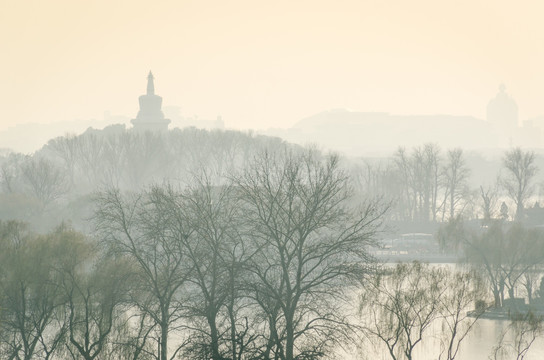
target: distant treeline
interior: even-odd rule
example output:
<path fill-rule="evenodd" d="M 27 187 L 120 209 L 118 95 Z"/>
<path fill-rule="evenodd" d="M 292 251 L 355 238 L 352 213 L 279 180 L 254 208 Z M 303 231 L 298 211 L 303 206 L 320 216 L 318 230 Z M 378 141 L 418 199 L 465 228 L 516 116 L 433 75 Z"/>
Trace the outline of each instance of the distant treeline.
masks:
<path fill-rule="evenodd" d="M 82 220 L 90 214 L 88 195 L 100 189 L 116 187 L 128 191 L 137 191 L 151 184 L 170 182 L 184 183 L 193 174 L 204 169 L 210 174 L 216 177 L 241 167 L 255 154 L 265 149 L 276 149 L 296 146 L 286 144 L 281 139 L 234 131 L 210 131 L 193 128 L 175 129 L 163 134 L 127 131 L 122 127 L 112 126 L 101 131 L 92 129 L 79 136 L 68 135 L 50 140 L 41 150 L 30 156 L 6 151 L 0 158 L 0 219 L 19 219 L 29 222 L 42 229 L 50 229 L 52 220 L 58 223 L 64 220 L 70 220 L 79 228 L 85 226 Z"/>

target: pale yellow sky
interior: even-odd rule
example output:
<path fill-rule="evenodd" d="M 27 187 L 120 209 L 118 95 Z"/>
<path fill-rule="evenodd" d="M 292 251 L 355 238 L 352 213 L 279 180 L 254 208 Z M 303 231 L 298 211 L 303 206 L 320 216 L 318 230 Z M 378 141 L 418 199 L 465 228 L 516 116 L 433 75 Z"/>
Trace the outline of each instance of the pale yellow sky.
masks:
<path fill-rule="evenodd" d="M 521 120 L 544 114 L 544 21 L 544 0 L 455 0 L 389 0 L 273 1 L 243 0 L 155 1 L 0 0 L 0 65 L 4 72 L 0 85 L 0 130 L 19 123 L 64 121 L 76 119 L 103 118 L 103 111 L 134 117 L 138 110 L 137 97 L 144 93 L 147 72 L 151 69 L 156 77 L 156 92 L 163 97 L 163 105 L 180 106 L 184 115 L 211 119 L 221 114 L 229 128 L 248 128 L 289 127 L 302 118 L 327 109 L 341 107 L 364 111 L 382 111 L 400 114 L 434 114 L 471 115 L 484 118 L 486 103 L 496 93 L 499 83 L 504 82 L 519 106 Z"/>

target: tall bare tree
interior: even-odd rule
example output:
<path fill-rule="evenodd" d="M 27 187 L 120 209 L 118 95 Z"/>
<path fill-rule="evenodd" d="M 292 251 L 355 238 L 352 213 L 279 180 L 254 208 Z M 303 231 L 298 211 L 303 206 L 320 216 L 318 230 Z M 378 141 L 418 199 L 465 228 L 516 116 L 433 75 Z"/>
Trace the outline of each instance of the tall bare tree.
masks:
<path fill-rule="evenodd" d="M 523 220 L 524 211 L 526 202 L 533 193 L 534 187 L 532 182 L 539 169 L 535 166 L 535 153 L 531 151 L 524 151 L 518 147 L 506 152 L 503 158 L 503 166 L 507 171 L 501 183 L 507 194 L 512 200 L 516 206 L 516 212 L 515 219 L 519 221 Z"/>
<path fill-rule="evenodd" d="M 506 239 L 500 223 L 494 223 L 485 231 L 479 234 L 474 233 L 467 237 L 467 241 L 465 244 L 465 249 L 468 262 L 477 268 L 481 269 L 485 279 L 493 295 L 494 303 L 494 307 L 501 307 L 504 299 L 505 277 L 502 265 L 503 265 L 505 255 L 504 252 Z"/>
<path fill-rule="evenodd" d="M 444 296 L 440 297 L 440 313 L 439 320 L 442 326 L 441 351 L 438 359 L 452 360 L 456 358 L 460 351 L 462 344 L 474 327 L 476 323 L 485 311 L 485 307 L 476 308 L 469 312 L 468 310 L 486 298 L 484 289 L 481 285 L 481 278 L 473 272 L 459 269 L 450 270 L 448 269 L 442 269 L 443 276 L 440 280 L 444 286 L 448 288 Z"/>
<path fill-rule="evenodd" d="M 468 180 L 470 173 L 469 169 L 464 158 L 462 149 L 458 148 L 447 151 L 446 162 L 442 169 L 443 179 L 445 187 L 444 195 L 445 193 L 444 211 L 447 203 L 448 207 L 449 219 L 454 219 L 457 213 L 461 212 L 469 197 Z"/>
<path fill-rule="evenodd" d="M 160 360 L 174 359 L 179 348 L 169 357 L 169 344 L 172 328 L 177 326 L 182 315 L 182 287 L 191 275 L 191 264 L 186 261 L 184 243 L 194 233 L 189 221 L 170 209 L 171 203 L 164 201 L 165 197 L 175 196 L 172 190 L 159 187 L 154 187 L 149 190 L 133 196 L 123 197 L 118 190 L 110 190 L 97 195 L 97 209 L 95 219 L 99 232 L 109 245 L 112 251 L 120 256 L 125 256 L 136 270 L 134 275 L 136 279 L 133 302 L 138 309 L 151 318 L 159 329 L 160 353 Z"/>
<path fill-rule="evenodd" d="M 481 208 L 483 215 L 483 221 L 485 225 L 489 225 L 492 219 L 495 218 L 497 212 L 498 196 L 498 184 L 494 184 L 496 185 L 484 188 L 484 186 L 480 186 Z"/>
<path fill-rule="evenodd" d="M 501 249 L 504 253 L 501 266 L 504 276 L 505 285 L 507 289 L 510 298 L 514 298 L 518 282 L 522 282 L 525 276 L 532 272 L 535 266 L 541 266 L 544 262 L 544 233 L 539 229 L 528 229 L 520 224 L 515 224 L 505 232 L 503 248 Z M 528 294 L 529 298 L 532 295 Z"/>
<path fill-rule="evenodd" d="M 261 298 L 261 310 L 267 315 L 274 356 L 280 359 L 292 360 L 296 358 L 318 358 L 334 342 L 346 323 L 341 306 L 341 300 L 346 298 L 345 289 L 348 285 L 360 280 L 372 259 L 368 252 L 368 247 L 374 245 L 374 236 L 380 225 L 384 210 L 375 203 L 369 203 L 355 210 L 349 203 L 351 191 L 346 174 L 340 169 L 338 156 L 331 155 L 322 157 L 317 151 L 308 150 L 302 153 L 289 152 L 275 153 L 266 152 L 258 156 L 243 174 L 233 179 L 239 192 L 250 224 L 249 234 L 253 240 L 254 253 L 247 269 L 251 273 L 256 298 Z"/>
<path fill-rule="evenodd" d="M 111 351 L 112 343 L 110 338 L 118 329 L 123 318 L 123 313 L 128 309 L 121 307 L 127 300 L 125 295 L 128 291 L 130 285 L 128 269 L 122 258 L 120 262 L 111 258 L 105 258 L 95 249 L 88 247 L 90 252 L 83 257 L 75 261 L 69 266 L 64 266 L 62 286 L 67 302 L 66 307 L 67 318 L 66 323 L 68 341 L 66 345 L 67 351 L 74 359 L 82 358 L 86 360 L 91 360 L 99 358 L 105 358 L 105 353 Z"/>
<path fill-rule="evenodd" d="M 196 341 L 185 352 L 193 357 L 220 360 L 230 355 L 235 359 L 240 356 L 236 336 L 236 321 L 231 304 L 236 296 L 236 283 L 241 277 L 241 267 L 244 257 L 244 250 L 240 237 L 242 220 L 239 202 L 231 186 L 217 186 L 212 183 L 209 175 L 195 176 L 193 183 L 184 191 L 164 193 L 164 203 L 168 204 L 168 211 L 174 212 L 176 217 L 188 219 L 194 232 L 193 236 L 181 242 L 187 263 L 194 270 L 188 281 L 194 288 L 190 301 L 187 302 L 188 316 L 194 320 L 192 339 Z"/>
<path fill-rule="evenodd" d="M 435 221 L 438 213 L 439 207 L 438 199 L 441 188 L 441 161 L 440 148 L 435 144 L 429 143 L 421 147 L 415 147 L 409 155 L 404 148 L 399 148 L 395 155 L 395 162 L 403 180 L 404 194 L 406 203 L 411 210 L 409 212 L 409 219 L 420 221 Z"/>

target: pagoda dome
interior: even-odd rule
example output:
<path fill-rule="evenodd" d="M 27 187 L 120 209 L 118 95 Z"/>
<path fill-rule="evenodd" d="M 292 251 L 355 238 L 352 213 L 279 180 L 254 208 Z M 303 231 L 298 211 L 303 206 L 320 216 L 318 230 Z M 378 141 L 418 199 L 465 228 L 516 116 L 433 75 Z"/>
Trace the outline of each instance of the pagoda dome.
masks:
<path fill-rule="evenodd" d="M 500 84 L 499 91 L 495 97 L 489 101 L 487 108 L 487 120 L 493 123 L 497 127 L 504 130 L 512 130 L 518 126 L 518 106 L 514 99 L 506 93 L 504 84 Z"/>
<path fill-rule="evenodd" d="M 166 119 L 161 109 L 162 105 L 162 97 L 155 94 L 154 83 L 154 77 L 151 70 L 148 75 L 147 89 L 146 94 L 139 96 L 139 106 L 140 108 L 138 113 L 136 119 L 131 120 L 135 130 L 152 131 L 166 131 L 171 120 Z"/>

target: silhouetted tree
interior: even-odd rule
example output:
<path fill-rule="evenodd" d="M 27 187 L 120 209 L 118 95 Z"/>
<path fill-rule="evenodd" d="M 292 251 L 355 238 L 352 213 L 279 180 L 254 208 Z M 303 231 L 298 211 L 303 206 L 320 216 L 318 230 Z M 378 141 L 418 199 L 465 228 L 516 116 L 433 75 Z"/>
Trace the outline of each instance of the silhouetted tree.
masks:
<path fill-rule="evenodd" d="M 170 203 L 163 201 L 173 191 L 159 187 L 154 187 L 149 190 L 133 196 L 123 197 L 118 190 L 110 190 L 97 195 L 97 208 L 95 219 L 98 229 L 114 253 L 127 258 L 135 269 L 135 290 L 134 305 L 142 312 L 148 315 L 160 329 L 160 360 L 168 360 L 170 331 L 175 326 L 182 315 L 182 287 L 191 276 L 192 268 L 186 257 L 183 244 L 193 233 L 189 219 L 185 219 L 169 209 Z M 170 358 L 174 358 L 179 349 Z"/>
<path fill-rule="evenodd" d="M 394 158 L 405 188 L 403 191 L 406 203 L 409 209 L 409 216 L 411 220 L 424 221 L 435 220 L 439 209 L 438 198 L 441 186 L 441 163 L 440 150 L 437 145 L 429 143 L 421 147 L 415 147 L 409 156 L 404 148 L 399 148 L 396 153 Z"/>
<path fill-rule="evenodd" d="M 507 194 L 512 200 L 516 206 L 515 220 L 519 221 L 523 220 L 523 215 L 526 202 L 532 194 L 534 189 L 532 181 L 538 170 L 535 164 L 535 153 L 529 151 L 525 152 L 518 147 L 506 152 L 503 158 L 503 165 L 507 172 L 501 183 Z"/>
<path fill-rule="evenodd" d="M 103 258 L 96 248 L 87 243 L 86 253 L 81 256 L 76 255 L 62 268 L 62 288 L 66 298 L 67 328 L 67 349 L 73 359 L 83 358 L 87 360 L 92 360 L 98 358 L 105 358 L 104 353 L 112 350 L 112 343 L 109 337 L 117 331 L 123 318 L 124 308 L 120 307 L 126 300 L 125 295 L 130 286 L 128 270 L 122 259 Z"/>
<path fill-rule="evenodd" d="M 445 191 L 444 192 L 444 213 L 447 206 L 449 215 L 449 219 L 452 219 L 463 210 L 463 208 L 469 200 L 470 196 L 470 191 L 468 188 L 468 182 L 470 171 L 463 156 L 463 151 L 459 148 L 447 151 L 446 162 L 442 169 L 443 179 Z"/>
<path fill-rule="evenodd" d="M 48 142 L 47 146 L 63 160 L 68 171 L 71 186 L 74 186 L 75 178 L 76 167 L 78 163 L 79 158 L 78 145 L 78 137 L 75 135 L 64 135 L 66 136 L 59 137 L 52 139 Z"/>
<path fill-rule="evenodd" d="M 480 277 L 474 273 L 469 271 L 442 269 L 441 271 L 443 275 L 441 281 L 448 290 L 440 298 L 440 312 L 439 321 L 441 322 L 442 336 L 440 340 L 441 344 L 441 352 L 438 359 L 454 360 L 459 353 L 462 343 L 471 331 L 478 320 L 485 310 L 485 308 L 475 308 L 472 312 L 467 311 L 486 298 Z"/>
<path fill-rule="evenodd" d="M 504 299 L 505 275 L 502 266 L 504 261 L 505 237 L 500 223 L 496 223 L 489 226 L 487 230 L 479 234 L 472 233 L 466 243 L 465 249 L 468 262 L 474 266 L 483 270 L 484 277 L 488 284 L 493 295 L 495 307 L 501 307 Z"/>
<path fill-rule="evenodd" d="M 33 196 L 34 196 L 41 202 L 42 210 L 52 203 L 52 202 L 68 192 L 70 186 L 68 180 L 64 171 L 49 160 L 42 158 L 32 158 L 24 163 L 22 169 L 22 175 L 25 182 L 28 186 Z"/>
<path fill-rule="evenodd" d="M 439 243 L 440 251 L 445 252 L 457 252 L 460 246 L 466 241 L 468 234 L 465 228 L 465 224 L 461 216 L 456 216 L 455 218 L 451 218 L 445 223 L 441 224 L 441 225 L 436 236 Z"/>
<path fill-rule="evenodd" d="M 238 342 L 237 321 L 235 310 L 240 285 L 244 280 L 241 270 L 246 257 L 241 235 L 243 222 L 240 202 L 231 186 L 214 186 L 207 175 L 196 176 L 193 184 L 180 195 L 185 205 L 175 204 L 170 208 L 180 214 L 177 215 L 191 220 L 194 231 L 193 240 L 182 243 L 188 261 L 195 270 L 188 281 L 194 284 L 197 290 L 190 304 L 190 316 L 205 320 L 207 326 L 203 328 L 195 327 L 197 334 L 204 339 L 205 344 L 195 344 L 191 351 L 207 354 L 206 358 L 220 360 L 231 354 L 233 360 L 242 356 Z M 177 197 L 171 193 L 165 201 L 174 201 Z M 222 329 L 222 324 L 227 324 Z"/>
<path fill-rule="evenodd" d="M 15 222 L 0 223 L 0 248 L 0 291 L 3 295 L 0 305 L 1 313 L 2 338 L 0 342 L 5 358 L 32 359 L 37 357 L 49 359 L 62 343 L 66 332 L 65 320 L 63 310 L 66 299 L 63 295 L 59 280 L 61 275 L 59 269 L 75 255 L 70 251 L 71 245 L 81 243 L 83 236 L 63 226 L 46 235 L 36 235 L 26 232 L 22 224 Z"/>
<path fill-rule="evenodd" d="M 22 179 L 22 172 L 23 164 L 27 161 L 28 157 L 22 154 L 10 152 L 1 160 L 0 165 L 0 178 L 3 191 L 7 193 L 12 193 L 24 191 L 21 187 Z"/>
<path fill-rule="evenodd" d="M 490 224 L 491 220 L 495 218 L 497 210 L 498 194 L 498 186 L 496 185 L 494 186 L 486 187 L 480 186 L 481 205 L 481 209 L 483 214 L 483 222 L 486 226 Z"/>
<path fill-rule="evenodd" d="M 479 234 L 473 234 L 466 243 L 466 252 L 469 262 L 475 266 L 483 269 L 485 276 L 491 287 L 496 307 L 500 307 L 504 299 L 504 290 L 507 289 L 510 298 L 514 298 L 516 289 L 519 282 L 523 282 L 524 277 L 536 267 L 544 263 L 544 233 L 538 229 L 528 229 L 519 224 L 514 224 L 505 231 L 502 224 L 494 223 L 487 230 Z"/>
<path fill-rule="evenodd" d="M 528 229 L 519 224 L 515 224 L 507 230 L 505 236 L 505 241 L 501 250 L 504 252 L 502 264 L 502 270 L 504 274 L 505 285 L 507 289 L 510 298 L 514 298 L 517 283 L 535 267 L 544 263 L 544 233 L 538 229 Z"/>
<path fill-rule="evenodd" d="M 439 269 L 432 269 L 427 265 L 415 262 L 410 264 L 398 264 L 394 269 L 385 269 L 365 283 L 365 288 L 360 300 L 360 309 L 364 331 L 370 336 L 386 347 L 391 359 L 413 359 L 413 352 L 416 346 L 423 340 L 425 332 L 440 315 L 441 305 L 441 297 L 445 296 L 448 287 L 442 282 L 443 274 Z"/>
<path fill-rule="evenodd" d="M 381 222 L 384 210 L 374 203 L 369 203 L 358 211 L 348 205 L 351 191 L 346 174 L 339 168 L 339 157 L 332 155 L 323 157 L 315 151 L 308 150 L 303 153 L 274 153 L 266 152 L 256 157 L 246 171 L 234 180 L 245 208 L 254 251 L 247 268 L 252 277 L 252 286 L 269 326 L 268 339 L 273 342 L 275 357 L 288 360 L 299 358 L 320 358 L 330 345 L 334 344 L 346 323 L 342 309 L 342 299 L 346 299 L 345 288 L 360 280 L 372 259 L 368 252 L 368 247 L 374 244 L 374 236 Z"/>

